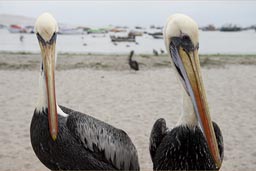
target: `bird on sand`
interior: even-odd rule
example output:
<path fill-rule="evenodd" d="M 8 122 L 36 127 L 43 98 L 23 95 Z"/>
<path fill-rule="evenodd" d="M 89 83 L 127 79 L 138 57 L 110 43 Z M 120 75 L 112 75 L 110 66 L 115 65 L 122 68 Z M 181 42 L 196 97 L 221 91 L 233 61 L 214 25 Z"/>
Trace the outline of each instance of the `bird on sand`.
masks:
<path fill-rule="evenodd" d="M 55 51 L 58 28 L 57 22 L 50 13 L 44 13 L 38 17 L 35 24 L 35 32 L 40 46 L 42 59 L 39 78 L 40 88 L 38 102 L 36 106 L 30 127 L 30 133 L 31 143 L 34 151 L 39 160 L 48 168 L 52 170 L 139 170 L 139 163 L 136 148 L 127 134 L 122 130 L 114 127 L 107 123 L 93 117 L 57 104 L 55 89 L 55 76 L 56 50 Z"/>
<path fill-rule="evenodd" d="M 132 59 L 133 55 L 134 55 L 134 51 L 132 50 L 130 53 L 128 60 L 128 61 L 130 68 L 136 71 L 140 70 L 139 69 L 139 65 L 137 61 Z"/>

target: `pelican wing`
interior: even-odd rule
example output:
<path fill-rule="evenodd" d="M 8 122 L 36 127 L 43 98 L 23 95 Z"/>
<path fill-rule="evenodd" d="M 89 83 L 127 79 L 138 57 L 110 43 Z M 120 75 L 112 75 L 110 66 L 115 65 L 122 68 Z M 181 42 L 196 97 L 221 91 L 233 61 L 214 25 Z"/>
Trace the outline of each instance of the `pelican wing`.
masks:
<path fill-rule="evenodd" d="M 111 164 L 114 168 L 124 170 L 139 170 L 139 165 L 137 153 L 136 149 L 132 142 L 126 133 L 122 130 L 116 128 L 108 124 L 94 118 L 88 115 L 69 109 L 65 111 L 69 111 L 69 116 L 67 122 L 67 126 L 72 134 L 74 135 L 77 140 L 81 142 L 86 149 L 92 152 L 92 154 L 99 160 Z M 66 110 L 64 108 L 61 109 Z"/>
<path fill-rule="evenodd" d="M 222 133 L 218 125 L 216 124 L 218 123 L 212 122 L 215 134 L 217 141 L 219 151 L 220 155 L 221 161 L 223 161 L 224 155 L 224 146 Z"/>
<path fill-rule="evenodd" d="M 153 126 L 150 137 L 150 142 L 149 149 L 151 157 L 152 162 L 153 161 L 156 151 L 163 138 L 165 137 L 167 131 L 166 122 L 163 118 L 161 118 L 157 120 Z"/>

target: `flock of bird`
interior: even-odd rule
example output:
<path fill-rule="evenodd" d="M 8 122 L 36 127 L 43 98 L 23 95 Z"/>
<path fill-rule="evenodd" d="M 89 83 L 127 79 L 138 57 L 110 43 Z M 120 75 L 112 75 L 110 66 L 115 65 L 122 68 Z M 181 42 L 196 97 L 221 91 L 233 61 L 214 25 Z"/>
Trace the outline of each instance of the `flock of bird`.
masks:
<path fill-rule="evenodd" d="M 40 90 L 38 100 L 31 123 L 30 132 L 31 143 L 34 151 L 39 160 L 48 168 L 52 170 L 140 170 L 138 155 L 135 146 L 125 131 L 119 129 L 91 116 L 79 112 L 57 104 L 55 89 L 55 66 L 57 54 L 55 50 L 57 38 L 58 26 L 56 21 L 50 13 L 45 13 L 38 17 L 35 26 L 35 31 L 41 51 L 42 60 L 40 70 Z M 176 125 L 171 129 L 167 129 L 166 122 L 163 118 L 158 119 L 153 126 L 149 140 L 149 151 L 152 161 L 154 170 L 219 170 L 221 166 L 223 158 L 223 138 L 220 129 L 216 123 L 211 121 L 201 74 L 198 53 L 199 44 L 198 35 L 198 25 L 189 17 L 182 14 L 175 14 L 169 17 L 163 32 L 165 46 L 174 66 L 177 76 L 181 83 L 181 89 L 183 93 L 183 109 L 179 120 Z M 129 66 L 135 70 L 139 70 L 139 66 L 137 62 L 131 59 L 134 53 L 133 50 L 129 57 Z"/>

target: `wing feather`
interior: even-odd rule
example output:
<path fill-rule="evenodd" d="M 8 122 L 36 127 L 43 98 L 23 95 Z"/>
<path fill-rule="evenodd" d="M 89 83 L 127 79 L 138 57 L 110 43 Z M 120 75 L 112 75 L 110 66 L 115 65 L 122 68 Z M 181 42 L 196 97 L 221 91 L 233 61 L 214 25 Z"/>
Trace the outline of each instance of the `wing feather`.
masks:
<path fill-rule="evenodd" d="M 164 138 L 167 132 L 168 128 L 166 126 L 166 121 L 162 118 L 161 118 L 157 120 L 153 126 L 150 137 L 150 142 L 149 149 L 151 157 L 152 162 L 153 161 L 156 151 L 163 138 Z"/>
<path fill-rule="evenodd" d="M 69 115 L 67 122 L 67 126 L 72 134 L 82 143 L 84 147 L 92 152 L 98 160 L 101 160 L 106 162 L 112 164 L 115 168 L 125 170 L 139 170 L 139 164 L 138 160 L 137 151 L 134 145 L 128 135 L 122 130 L 116 128 L 106 123 L 92 117 L 88 115 L 75 111 L 68 109 Z"/>

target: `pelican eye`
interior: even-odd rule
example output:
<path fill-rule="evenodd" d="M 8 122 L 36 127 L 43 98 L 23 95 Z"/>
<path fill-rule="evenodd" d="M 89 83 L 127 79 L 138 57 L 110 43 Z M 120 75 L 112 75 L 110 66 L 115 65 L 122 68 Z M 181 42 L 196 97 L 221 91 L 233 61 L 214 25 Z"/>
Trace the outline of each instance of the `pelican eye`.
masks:
<path fill-rule="evenodd" d="M 185 36 L 182 36 L 183 41 L 190 41 L 190 39 L 188 35 L 183 35 Z"/>
<path fill-rule="evenodd" d="M 183 49 L 183 51 L 185 51 L 186 53 L 190 53 L 189 52 L 194 50 L 195 48 L 189 36 L 187 35 L 183 35 L 181 38 L 181 45 Z"/>

